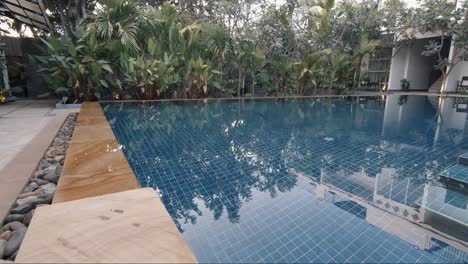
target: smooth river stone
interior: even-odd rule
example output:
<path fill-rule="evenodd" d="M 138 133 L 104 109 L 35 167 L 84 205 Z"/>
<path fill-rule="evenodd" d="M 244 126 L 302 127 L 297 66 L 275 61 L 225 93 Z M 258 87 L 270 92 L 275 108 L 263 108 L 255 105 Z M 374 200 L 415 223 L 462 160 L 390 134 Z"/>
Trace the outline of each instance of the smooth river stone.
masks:
<path fill-rule="evenodd" d="M 9 224 L 9 229 L 11 229 L 13 231 L 21 229 L 26 229 L 26 227 L 23 223 L 16 221 Z"/>
<path fill-rule="evenodd" d="M 51 194 L 55 193 L 57 187 L 56 184 L 52 183 L 48 183 L 48 184 L 43 185 L 38 188 L 41 190 L 43 190 L 44 194 Z"/>
<path fill-rule="evenodd" d="M 12 237 L 11 236 L 12 231 L 8 230 L 6 230 L 6 231 L 0 234 L 0 239 L 7 240 L 8 240 Z"/>
<path fill-rule="evenodd" d="M 25 215 L 24 214 L 23 224 L 26 224 L 24 225 L 29 226 L 30 223 L 34 214 L 35 209 L 32 210 Z"/>
<path fill-rule="evenodd" d="M 5 248 L 4 256 L 8 258 L 12 256 L 13 254 L 17 252 L 23 240 L 27 230 L 26 228 L 19 228 L 21 229 L 14 230 L 12 233 L 12 237 L 7 242 Z"/>
<path fill-rule="evenodd" d="M 43 170 L 49 167 L 53 166 L 54 165 L 50 163 L 46 160 L 48 159 L 43 159 L 40 163 L 38 167 L 40 169 L 38 170 Z"/>
<path fill-rule="evenodd" d="M 7 242 L 6 240 L 0 239 L 0 259 L 3 259 L 5 255 L 6 244 Z"/>
<path fill-rule="evenodd" d="M 57 156 L 53 159 L 57 162 L 60 162 L 64 160 L 65 156 L 63 155 L 59 155 L 61 156 Z"/>
<path fill-rule="evenodd" d="M 39 170 L 37 171 L 33 174 L 33 178 L 38 178 L 43 176 L 47 173 L 43 170 Z"/>
<path fill-rule="evenodd" d="M 42 190 L 36 190 L 32 192 L 23 193 L 19 195 L 17 199 L 22 199 L 32 196 L 38 196 L 44 194 L 44 191 Z"/>
<path fill-rule="evenodd" d="M 20 214 L 11 214 L 6 217 L 5 216 L 4 223 L 8 223 L 16 221 L 22 222 L 24 219 L 24 215 Z"/>
<path fill-rule="evenodd" d="M 34 182 L 40 186 L 50 183 L 47 181 L 42 179 L 36 178 L 37 179 L 33 179 L 32 182 Z"/>
<path fill-rule="evenodd" d="M 54 193 L 49 193 L 51 194 L 46 194 L 39 196 L 39 198 L 41 201 L 36 203 L 36 205 L 43 204 L 48 204 L 52 203 L 53 197 L 54 197 Z"/>
<path fill-rule="evenodd" d="M 19 206 L 18 206 L 12 209 L 11 212 L 13 214 L 25 214 L 31 210 L 32 208 L 33 210 L 33 205 L 29 204 L 24 204 Z"/>
<path fill-rule="evenodd" d="M 56 166 L 50 166 L 52 167 L 47 167 L 49 168 L 44 169 L 45 174 L 42 176 L 39 177 L 45 180 L 47 180 L 46 178 L 54 177 L 56 174 Z"/>
<path fill-rule="evenodd" d="M 34 191 L 39 187 L 37 183 L 31 182 L 25 189 L 24 187 L 23 193 L 26 193 Z"/>

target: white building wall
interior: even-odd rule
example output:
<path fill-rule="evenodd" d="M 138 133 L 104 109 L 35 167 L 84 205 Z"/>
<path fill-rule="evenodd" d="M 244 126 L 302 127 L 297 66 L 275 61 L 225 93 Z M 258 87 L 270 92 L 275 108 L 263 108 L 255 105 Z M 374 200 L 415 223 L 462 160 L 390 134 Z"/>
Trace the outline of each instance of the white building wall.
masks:
<path fill-rule="evenodd" d="M 457 82 L 461 80 L 463 76 L 468 76 L 468 63 L 467 61 L 463 61 L 458 58 L 458 54 L 462 54 L 463 53 L 456 49 L 452 46 L 450 51 L 450 55 L 455 63 L 455 65 L 451 71 L 450 71 L 446 84 L 446 92 L 455 92 L 457 88 Z"/>
<path fill-rule="evenodd" d="M 391 61 L 388 90 L 401 90 L 400 83 L 400 79 L 406 78 L 408 62 L 409 58 L 410 48 L 406 47 L 403 47 L 398 50 L 396 49 L 393 50 L 393 57 Z"/>
<path fill-rule="evenodd" d="M 424 120 L 424 106 L 426 102 L 426 98 L 422 96 L 410 96 L 406 97 L 406 101 L 402 102 L 400 101 L 401 95 L 388 95 L 387 100 L 385 108 L 382 131 L 382 136 L 391 138 L 399 134 L 402 129 L 406 129 L 411 126 L 415 123 Z"/>
<path fill-rule="evenodd" d="M 437 125 L 434 138 L 434 146 L 440 141 L 452 141 L 457 144 L 462 143 L 464 136 L 464 132 L 468 115 L 468 113 L 464 112 L 457 112 L 457 108 L 455 106 L 455 98 L 451 97 L 446 97 L 444 98 L 440 97 L 438 106 L 440 115 L 439 114 L 437 121 Z M 453 131 L 449 134 L 448 131 Z M 444 134 L 445 138 L 442 137 Z"/>
<path fill-rule="evenodd" d="M 405 78 L 410 81 L 410 90 L 427 90 L 429 87 L 429 79 L 434 65 L 433 58 L 421 55 L 424 50 L 427 43 L 427 39 L 419 39 L 414 41 L 414 44 L 410 47 L 403 47 L 398 51 L 394 49 L 394 56 L 392 60 L 390 71 L 389 86 L 388 90 L 401 90 L 400 81 Z"/>
<path fill-rule="evenodd" d="M 446 84 L 446 92 L 455 92 L 457 89 L 457 82 L 461 80 L 462 76 L 468 76 L 468 64 L 465 62 L 460 62 L 452 69 L 448 77 Z"/>
<path fill-rule="evenodd" d="M 425 45 L 427 45 L 427 39 L 423 39 L 419 40 L 416 40 L 414 45 L 410 50 L 410 55 L 408 69 L 406 78 L 410 81 L 410 90 L 425 90 L 429 89 L 429 80 L 431 73 L 434 68 L 434 62 L 432 57 L 424 56 L 423 57 L 422 53 L 425 49 Z"/>

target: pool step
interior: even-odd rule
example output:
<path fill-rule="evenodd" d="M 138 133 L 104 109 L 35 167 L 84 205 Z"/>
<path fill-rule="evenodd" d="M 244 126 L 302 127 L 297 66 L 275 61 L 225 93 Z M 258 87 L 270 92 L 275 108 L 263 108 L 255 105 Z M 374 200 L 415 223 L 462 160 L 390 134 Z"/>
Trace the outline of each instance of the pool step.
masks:
<path fill-rule="evenodd" d="M 461 192 L 465 194 L 468 194 L 468 166 L 465 166 L 460 164 L 456 164 L 440 173 L 441 181 L 445 184 L 447 189 L 453 190 Z"/>
<path fill-rule="evenodd" d="M 458 156 L 458 164 L 466 166 L 468 166 L 468 152 L 465 153 Z"/>

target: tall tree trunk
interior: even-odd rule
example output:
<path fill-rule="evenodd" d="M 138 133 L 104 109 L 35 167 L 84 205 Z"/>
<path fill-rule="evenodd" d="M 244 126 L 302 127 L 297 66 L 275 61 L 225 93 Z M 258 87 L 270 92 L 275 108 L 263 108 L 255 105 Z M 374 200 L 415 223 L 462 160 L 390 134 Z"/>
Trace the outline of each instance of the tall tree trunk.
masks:
<path fill-rule="evenodd" d="M 448 76 L 447 72 L 447 68 L 443 67 L 445 68 L 440 69 L 441 72 L 443 77 L 440 89 L 440 93 L 445 93 L 446 91 L 446 83 Z M 443 33 L 441 36 L 441 43 L 437 52 L 439 63 L 443 60 L 442 55 L 442 51 L 444 44 L 445 37 Z"/>
<path fill-rule="evenodd" d="M 353 86 L 355 86 L 352 88 L 356 88 L 360 87 L 360 77 L 361 69 L 362 57 L 359 57 L 358 64 L 356 68 L 355 75 L 355 82 Z"/>

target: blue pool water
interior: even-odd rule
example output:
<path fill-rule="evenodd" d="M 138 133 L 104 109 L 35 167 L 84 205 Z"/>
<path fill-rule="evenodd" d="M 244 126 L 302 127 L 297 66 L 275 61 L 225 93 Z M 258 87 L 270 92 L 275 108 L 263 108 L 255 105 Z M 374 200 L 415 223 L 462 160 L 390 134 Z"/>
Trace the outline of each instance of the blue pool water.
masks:
<path fill-rule="evenodd" d="M 410 262 L 431 263 L 468 262 L 468 217 L 466 188 L 460 183 L 450 179 L 443 181 L 439 173 L 455 165 L 459 155 L 468 152 L 467 101 L 459 98 L 447 98 L 393 95 L 385 97 L 363 97 L 296 99 L 233 100 L 131 103 L 108 103 L 101 105 L 112 128 L 142 186 L 156 188 L 172 218 L 200 262 L 365 262 L 369 263 Z"/>

